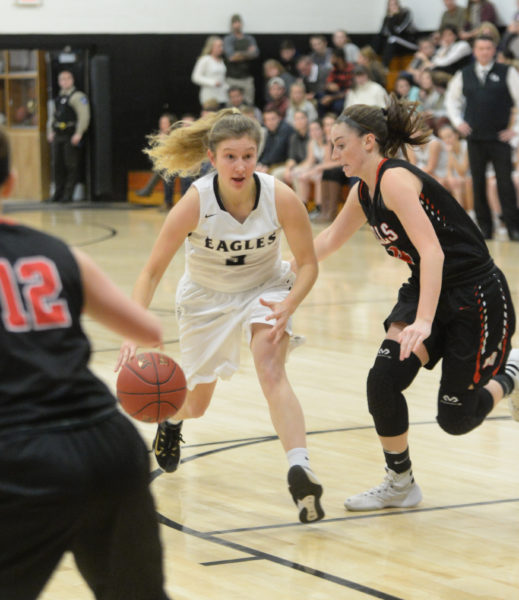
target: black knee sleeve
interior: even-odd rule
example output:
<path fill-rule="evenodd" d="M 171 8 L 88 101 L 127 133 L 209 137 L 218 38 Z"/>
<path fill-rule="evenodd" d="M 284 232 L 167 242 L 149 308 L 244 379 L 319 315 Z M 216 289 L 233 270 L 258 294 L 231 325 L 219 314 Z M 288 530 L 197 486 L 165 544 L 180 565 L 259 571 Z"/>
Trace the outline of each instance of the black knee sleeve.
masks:
<path fill-rule="evenodd" d="M 460 392 L 455 392 L 449 391 L 440 386 L 438 401 L 438 408 L 437 421 L 441 428 L 448 433 L 454 435 L 461 435 L 469 432 L 482 423 L 486 416 L 490 413 L 494 404 L 492 396 L 489 391 L 484 388 L 474 389 L 467 389 Z"/>
<path fill-rule="evenodd" d="M 399 357 L 400 351 L 400 344 L 392 340 L 384 340 L 379 350 L 374 364 L 368 375 L 367 386 L 368 407 L 373 418 L 378 435 L 390 437 L 396 436 L 406 432 L 408 428 L 408 413 L 406 401 L 402 393 L 413 381 L 421 365 L 420 361 L 417 356 L 413 354 L 407 359 L 400 361 Z"/>

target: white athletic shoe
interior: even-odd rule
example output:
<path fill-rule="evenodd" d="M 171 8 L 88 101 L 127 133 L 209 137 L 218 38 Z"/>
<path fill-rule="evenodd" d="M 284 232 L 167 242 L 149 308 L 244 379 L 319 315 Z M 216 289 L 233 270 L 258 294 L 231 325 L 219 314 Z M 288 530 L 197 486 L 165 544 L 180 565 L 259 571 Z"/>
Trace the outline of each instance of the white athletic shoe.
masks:
<path fill-rule="evenodd" d="M 399 508 L 416 506 L 422 499 L 422 493 L 419 486 L 416 483 L 410 470 L 403 473 L 399 474 L 386 467 L 386 475 L 383 482 L 379 485 L 369 490 L 346 499 L 344 503 L 345 508 L 350 511 L 366 511 L 377 510 L 385 508 L 395 507 Z"/>
<path fill-rule="evenodd" d="M 514 388 L 512 392 L 508 397 L 508 404 L 511 415 L 514 420 L 519 421 L 519 349 L 511 349 L 507 362 L 504 369 L 505 373 L 511 377 L 514 383 Z"/>

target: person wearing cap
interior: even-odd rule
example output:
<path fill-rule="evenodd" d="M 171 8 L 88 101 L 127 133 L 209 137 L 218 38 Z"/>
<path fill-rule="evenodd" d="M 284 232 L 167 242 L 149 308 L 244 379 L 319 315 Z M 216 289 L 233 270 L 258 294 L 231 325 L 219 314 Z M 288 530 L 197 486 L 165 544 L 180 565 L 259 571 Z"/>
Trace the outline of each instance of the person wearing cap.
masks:
<path fill-rule="evenodd" d="M 384 87 L 369 78 L 369 73 L 367 68 L 362 65 L 356 65 L 354 71 L 354 82 L 353 86 L 346 94 L 344 108 L 357 104 L 365 104 L 371 106 L 378 106 L 382 108 L 386 108 L 389 97 L 387 92 Z"/>
<path fill-rule="evenodd" d="M 255 90 L 254 79 L 251 73 L 251 62 L 259 56 L 259 50 L 256 41 L 254 37 L 243 33 L 243 22 L 240 14 L 234 14 L 231 18 L 231 33 L 224 37 L 224 53 L 227 64 L 227 83 L 229 87 L 234 86 L 238 86 L 243 90 L 245 102 L 250 105 L 254 105 L 255 95 Z"/>
<path fill-rule="evenodd" d="M 73 200 L 74 187 L 78 179 L 81 156 L 81 143 L 90 121 L 90 110 L 88 98 L 84 93 L 76 89 L 73 74 L 69 69 L 63 69 L 58 76 L 59 94 L 53 101 L 47 125 L 47 139 L 51 145 L 54 189 L 54 193 L 49 201 L 69 203 Z"/>
<path fill-rule="evenodd" d="M 288 107 L 289 107 L 290 101 L 287 95 L 286 90 L 285 83 L 281 77 L 273 77 L 268 82 L 268 88 L 271 101 L 266 104 L 264 110 L 275 110 L 283 120 L 285 118 Z"/>

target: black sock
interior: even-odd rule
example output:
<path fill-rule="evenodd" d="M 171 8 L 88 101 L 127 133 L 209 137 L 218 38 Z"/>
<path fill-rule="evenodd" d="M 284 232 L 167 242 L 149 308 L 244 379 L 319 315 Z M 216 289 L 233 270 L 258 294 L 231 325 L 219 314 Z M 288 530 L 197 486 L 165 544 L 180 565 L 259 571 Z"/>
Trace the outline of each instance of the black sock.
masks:
<path fill-rule="evenodd" d="M 502 386 L 504 392 L 504 396 L 510 395 L 514 389 L 514 382 L 511 376 L 505 373 L 495 375 L 494 379 Z"/>
<path fill-rule="evenodd" d="M 384 454 L 387 466 L 390 469 L 397 473 L 403 473 L 411 468 L 411 462 L 409 454 L 409 447 L 404 452 L 400 453 L 394 453 L 388 452 L 384 450 Z"/>

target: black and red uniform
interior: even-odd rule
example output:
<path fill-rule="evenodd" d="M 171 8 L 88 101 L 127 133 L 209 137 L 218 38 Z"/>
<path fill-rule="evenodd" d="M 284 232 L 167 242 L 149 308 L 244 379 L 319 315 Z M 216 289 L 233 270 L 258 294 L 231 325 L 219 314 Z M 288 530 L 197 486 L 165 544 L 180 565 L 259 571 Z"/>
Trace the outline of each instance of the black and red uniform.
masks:
<path fill-rule="evenodd" d="M 433 178 L 408 162 L 396 159 L 383 159 L 379 165 L 373 197 L 363 181 L 359 183 L 359 200 L 375 235 L 390 256 L 404 260 L 411 268 L 411 277 L 400 289 L 397 303 L 385 322 L 386 331 L 393 322 L 411 323 L 415 320 L 420 288 L 420 257 L 395 213 L 386 207 L 380 191 L 380 183 L 386 170 L 397 167 L 407 169 L 423 183 L 419 199 L 425 214 L 431 222 L 444 254 L 442 288 L 431 334 L 424 342 L 431 359 L 425 368 L 432 368 L 442 358 L 441 390 L 459 391 L 481 387 L 503 369 L 510 350 L 510 341 L 515 329 L 515 313 L 505 276 L 495 265 L 489 253 L 481 232 L 454 198 Z M 449 396 L 439 395 L 439 414 L 441 414 L 443 401 L 449 403 Z"/>
<path fill-rule="evenodd" d="M 117 410 L 115 399 L 108 389 L 88 368 L 90 346 L 80 324 L 83 296 L 80 271 L 74 257 L 65 244 L 55 238 L 27 227 L 1 220 L 0 225 L 0 343 L 3 358 L 0 362 L 0 572 L 0 599 L 29 600 L 37 597 L 65 551 L 71 551 L 82 574 L 98 599 L 146 598 L 164 600 L 160 543 L 153 501 L 149 489 L 149 465 L 146 447 L 130 421 Z"/>

